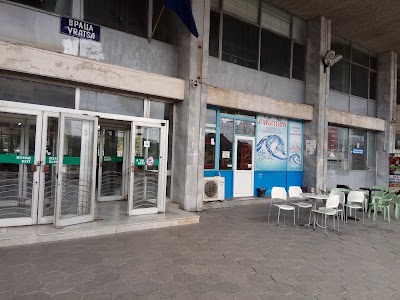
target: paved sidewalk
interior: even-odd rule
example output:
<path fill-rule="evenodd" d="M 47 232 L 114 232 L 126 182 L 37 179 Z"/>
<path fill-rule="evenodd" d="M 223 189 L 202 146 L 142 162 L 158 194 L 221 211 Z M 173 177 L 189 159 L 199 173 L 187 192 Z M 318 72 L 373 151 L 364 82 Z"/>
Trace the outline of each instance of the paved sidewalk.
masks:
<path fill-rule="evenodd" d="M 292 227 L 290 215 L 286 225 L 276 226 L 276 216 L 271 216 L 271 223 L 266 222 L 267 207 L 257 205 L 220 209 L 201 213 L 201 224 L 68 241 L 0 249 L 0 299 L 64 299 L 71 300 L 80 299 L 113 300 L 133 299 L 313 299 L 400 299 L 400 221 L 394 220 L 388 225 L 379 214 L 377 223 L 367 219 L 365 223 L 352 221 L 338 233 L 330 230 L 326 236 L 322 229 L 313 230 L 302 226 Z"/>

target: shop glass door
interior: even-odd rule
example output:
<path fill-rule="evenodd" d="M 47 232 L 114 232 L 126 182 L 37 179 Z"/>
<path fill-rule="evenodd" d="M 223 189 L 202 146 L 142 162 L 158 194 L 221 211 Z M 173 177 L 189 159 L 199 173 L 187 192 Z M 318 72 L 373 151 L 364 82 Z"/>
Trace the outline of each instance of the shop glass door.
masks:
<path fill-rule="evenodd" d="M 132 146 L 130 166 L 131 170 L 130 174 L 128 215 L 150 214 L 165 211 L 166 183 L 166 171 L 167 145 L 168 141 L 167 136 L 167 127 L 165 123 L 155 124 L 151 124 L 132 122 L 131 135 Z"/>
<path fill-rule="evenodd" d="M 254 137 L 236 136 L 235 139 L 235 153 L 234 176 L 234 197 L 249 197 L 254 195 L 254 145 L 255 141 Z"/>
<path fill-rule="evenodd" d="M 98 201 L 113 201 L 126 199 L 127 194 L 126 189 L 126 178 L 128 165 L 127 160 L 126 146 L 127 132 L 126 130 L 122 130 L 106 128 L 101 128 L 100 131 L 99 156 L 99 175 L 98 180 L 99 184 L 98 189 Z"/>
<path fill-rule="evenodd" d="M 41 141 L 42 113 L 29 110 L 6 108 L 7 112 L 1 112 L 0 131 L 0 227 L 37 224 L 37 210 L 39 182 L 40 151 Z"/>
<path fill-rule="evenodd" d="M 59 146 L 57 158 L 57 171 L 58 175 L 57 186 L 57 191 L 55 207 L 55 226 L 58 227 L 93 221 L 94 217 L 95 184 L 96 176 L 97 142 L 97 131 L 98 121 L 96 117 L 68 114 L 61 113 L 59 136 Z"/>

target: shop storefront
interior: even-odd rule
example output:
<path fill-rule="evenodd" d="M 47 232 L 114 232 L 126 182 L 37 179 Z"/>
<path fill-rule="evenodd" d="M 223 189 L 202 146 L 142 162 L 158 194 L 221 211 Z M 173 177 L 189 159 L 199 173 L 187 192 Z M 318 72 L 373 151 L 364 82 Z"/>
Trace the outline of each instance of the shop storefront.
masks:
<path fill-rule="evenodd" d="M 116 211 L 123 211 L 123 215 L 137 215 L 164 212 L 166 199 L 168 170 L 168 140 L 172 133 L 173 104 L 133 95 L 124 95 L 81 88 L 68 85 L 58 85 L 48 82 L 33 81 L 27 78 L 0 77 L 0 227 L 52 223 L 57 227 L 93 221 L 95 217 L 95 209 L 103 202 L 115 202 Z"/>
<path fill-rule="evenodd" d="M 303 122 L 261 115 L 253 115 L 231 112 L 216 108 L 208 108 L 206 122 L 204 173 L 205 177 L 222 176 L 225 180 L 225 198 L 244 197 L 251 197 L 257 194 L 257 188 L 265 188 L 268 196 L 273 185 L 287 187 L 293 185 L 302 185 L 303 175 Z"/>

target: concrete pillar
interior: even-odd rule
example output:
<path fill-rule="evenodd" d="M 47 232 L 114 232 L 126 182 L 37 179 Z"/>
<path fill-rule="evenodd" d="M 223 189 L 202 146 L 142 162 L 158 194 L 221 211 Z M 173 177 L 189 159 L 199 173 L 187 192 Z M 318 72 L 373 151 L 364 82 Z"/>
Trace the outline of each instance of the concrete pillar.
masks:
<path fill-rule="evenodd" d="M 377 133 L 376 144 L 376 151 L 377 149 L 376 161 L 377 169 L 376 184 L 388 186 L 389 182 L 389 154 L 394 152 L 395 148 L 395 143 L 396 100 L 397 78 L 397 54 L 393 52 L 379 54 L 378 59 L 377 100 L 377 117 L 386 120 L 386 125 L 385 132 Z"/>
<path fill-rule="evenodd" d="M 325 178 L 326 180 L 327 163 L 326 159 L 327 151 L 327 128 L 328 124 L 326 103 L 329 91 L 329 68 L 325 70 L 322 59 L 327 51 L 330 50 L 331 34 L 331 21 L 322 16 L 308 21 L 307 54 L 306 59 L 306 88 L 305 103 L 314 106 L 314 111 L 313 120 L 305 123 L 305 140 L 316 140 L 316 153 L 312 156 L 305 154 L 304 159 L 304 172 L 303 185 L 309 187 L 314 187 L 317 189 L 325 189 L 326 185 Z"/>
<path fill-rule="evenodd" d="M 175 105 L 174 124 L 174 135 L 172 183 L 172 200 L 180 205 L 181 208 L 188 211 L 201 211 L 203 203 L 204 149 L 204 141 L 205 119 L 207 100 L 207 88 L 204 79 L 207 78 L 208 60 L 208 50 L 209 38 L 208 33 L 209 22 L 210 0 L 204 0 L 200 1 L 192 1 L 192 8 L 199 35 L 198 39 L 193 36 L 181 22 L 177 25 L 178 67 L 178 77 L 185 80 L 185 97 L 183 101 Z M 193 83 L 198 82 L 197 86 Z"/>

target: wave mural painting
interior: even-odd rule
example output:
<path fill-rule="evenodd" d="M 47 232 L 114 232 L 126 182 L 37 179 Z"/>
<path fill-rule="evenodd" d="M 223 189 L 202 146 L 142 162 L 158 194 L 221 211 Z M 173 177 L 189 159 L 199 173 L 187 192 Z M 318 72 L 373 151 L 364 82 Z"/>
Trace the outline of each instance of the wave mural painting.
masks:
<path fill-rule="evenodd" d="M 286 119 L 264 116 L 258 116 L 257 121 L 257 129 L 256 168 L 262 171 L 286 171 L 287 167 L 287 130 L 288 122 Z"/>
<path fill-rule="evenodd" d="M 289 121 L 289 131 L 288 154 L 289 158 L 287 167 L 288 171 L 303 171 L 303 154 L 302 150 L 303 146 L 303 123 L 295 121 Z"/>

